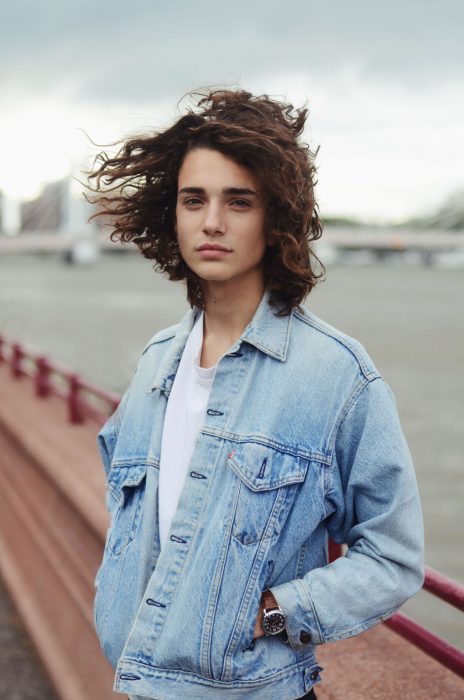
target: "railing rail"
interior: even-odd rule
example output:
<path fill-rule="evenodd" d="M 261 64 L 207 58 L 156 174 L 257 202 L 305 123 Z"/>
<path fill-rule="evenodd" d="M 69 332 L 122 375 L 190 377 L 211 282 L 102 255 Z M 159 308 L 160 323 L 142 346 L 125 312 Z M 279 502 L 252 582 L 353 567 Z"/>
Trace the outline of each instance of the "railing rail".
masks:
<path fill-rule="evenodd" d="M 0 335 L 0 362 L 10 364 L 12 375 L 18 379 L 27 376 L 34 380 L 36 393 L 40 399 L 53 394 L 62 398 L 67 404 L 68 420 L 73 423 L 82 423 L 87 417 L 102 424 L 119 403 L 120 397 L 114 393 L 103 389 L 84 379 L 59 363 L 26 350 L 23 345 L 7 339 L 4 335 Z M 464 652 L 423 626 L 402 613 L 398 612 L 383 623 L 407 640 L 437 660 L 458 675 L 464 678 Z M 464 612 L 464 586 L 430 567 L 426 567 L 423 589 L 458 609 Z M 343 555 L 344 545 L 329 541 L 329 560 L 331 561 Z"/>
<path fill-rule="evenodd" d="M 388 620 L 383 622 L 393 630 L 438 661 L 459 676 L 464 678 L 464 652 L 431 631 L 424 626 L 414 621 L 402 613 L 397 612 Z"/>
<path fill-rule="evenodd" d="M 459 610 L 464 612 L 464 587 L 440 572 L 430 567 L 426 567 L 425 582 L 424 580 L 423 588 L 433 595 L 440 598 Z"/>
<path fill-rule="evenodd" d="M 464 652 L 433 632 L 423 625 L 414 621 L 403 613 L 397 612 L 383 623 L 426 653 L 430 655 L 459 676 L 464 678 Z M 424 583 L 422 589 L 446 602 L 459 610 L 464 611 L 464 586 L 434 569 L 426 566 Z M 329 560 L 332 561 L 343 555 L 344 545 L 329 541 Z"/>
<path fill-rule="evenodd" d="M 68 420 L 72 423 L 83 423 L 87 417 L 99 423 L 104 422 L 109 414 L 115 410 L 120 400 L 120 396 L 113 392 L 105 390 L 82 377 L 60 363 L 26 349 L 24 345 L 7 339 L 4 335 L 0 335 L 0 363 L 4 362 L 9 365 L 13 376 L 18 379 L 26 376 L 34 380 L 36 395 L 40 398 L 44 398 L 50 395 L 55 395 L 66 401 Z"/>
<path fill-rule="evenodd" d="M 425 627 L 415 622 L 403 614 L 398 612 L 385 623 L 402 636 L 442 663 L 455 673 L 464 678 L 464 651 L 451 644 Z M 460 611 L 464 611 L 464 586 L 431 567 L 426 567 L 423 589 L 434 596 L 441 599 Z"/>

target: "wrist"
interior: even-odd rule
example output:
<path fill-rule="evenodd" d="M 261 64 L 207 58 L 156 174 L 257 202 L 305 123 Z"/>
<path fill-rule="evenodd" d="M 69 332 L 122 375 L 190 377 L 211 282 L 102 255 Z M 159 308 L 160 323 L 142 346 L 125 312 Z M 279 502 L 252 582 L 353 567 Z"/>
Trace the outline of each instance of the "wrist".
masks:
<path fill-rule="evenodd" d="M 279 606 L 273 594 L 270 590 L 266 590 L 262 592 L 261 599 L 261 605 L 263 609 L 266 608 L 279 607 Z"/>
<path fill-rule="evenodd" d="M 267 636 L 281 635 L 284 642 L 288 641 L 288 636 L 286 633 L 286 617 L 284 613 L 272 592 L 267 588 L 261 595 L 262 616 L 261 623 L 262 632 Z"/>

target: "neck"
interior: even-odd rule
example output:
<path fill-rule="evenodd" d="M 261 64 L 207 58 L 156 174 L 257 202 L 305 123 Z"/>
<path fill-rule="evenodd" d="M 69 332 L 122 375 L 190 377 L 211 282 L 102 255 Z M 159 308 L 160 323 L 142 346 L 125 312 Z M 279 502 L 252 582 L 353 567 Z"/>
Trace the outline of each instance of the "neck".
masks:
<path fill-rule="evenodd" d="M 203 294 L 205 302 L 204 321 L 204 339 L 210 341 L 223 341 L 229 346 L 235 343 L 251 320 L 262 298 L 265 289 L 264 280 L 260 278 L 259 283 L 242 285 L 238 287 L 225 282 L 217 283 L 209 281 L 204 285 Z"/>

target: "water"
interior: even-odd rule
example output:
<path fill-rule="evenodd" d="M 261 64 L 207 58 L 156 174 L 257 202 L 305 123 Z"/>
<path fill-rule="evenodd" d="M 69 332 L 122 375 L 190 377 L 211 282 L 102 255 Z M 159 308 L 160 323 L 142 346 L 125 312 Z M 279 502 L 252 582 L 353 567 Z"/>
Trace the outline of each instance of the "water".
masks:
<path fill-rule="evenodd" d="M 378 265 L 328 266 L 327 279 L 311 293 L 305 304 L 324 319 L 360 340 L 395 393 L 402 423 L 414 459 L 423 505 L 426 533 L 426 563 L 464 584 L 464 560 L 462 549 L 464 530 L 464 371 L 464 270 L 426 267 L 384 266 Z M 0 331 L 60 360 L 102 386 L 122 392 L 128 384 L 139 355 L 147 341 L 157 330 L 178 321 L 188 308 L 183 284 L 170 282 L 152 270 L 151 263 L 134 254 L 106 254 L 94 268 L 68 268 L 56 257 L 7 256 L 0 260 Z M 464 615 L 422 591 L 402 610 L 464 649 Z"/>

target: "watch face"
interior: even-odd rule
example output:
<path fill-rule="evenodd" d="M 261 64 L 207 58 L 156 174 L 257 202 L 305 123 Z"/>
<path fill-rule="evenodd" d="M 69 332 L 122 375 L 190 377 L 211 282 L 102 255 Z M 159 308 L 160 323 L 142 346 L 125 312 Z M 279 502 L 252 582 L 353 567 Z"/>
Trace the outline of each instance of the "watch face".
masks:
<path fill-rule="evenodd" d="M 276 612 L 271 612 L 265 615 L 263 619 L 263 627 L 267 635 L 271 635 L 280 633 L 284 629 L 285 625 L 285 617 L 280 611 L 274 611 Z"/>

